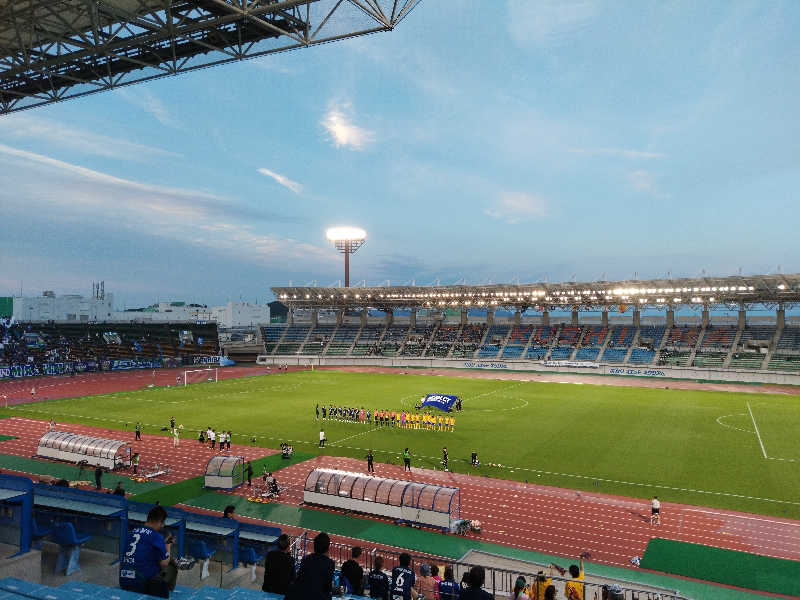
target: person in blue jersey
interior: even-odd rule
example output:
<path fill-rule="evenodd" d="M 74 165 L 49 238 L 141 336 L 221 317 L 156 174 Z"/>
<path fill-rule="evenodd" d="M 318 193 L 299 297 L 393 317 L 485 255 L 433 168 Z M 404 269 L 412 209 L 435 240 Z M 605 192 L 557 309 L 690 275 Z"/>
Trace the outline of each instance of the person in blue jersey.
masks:
<path fill-rule="evenodd" d="M 392 573 L 390 591 L 390 596 L 391 600 L 416 600 L 418 596 L 417 590 L 413 587 L 415 583 L 415 572 L 410 568 L 411 558 L 408 553 L 401 553 L 399 557 L 399 566 L 393 568 Z"/>
<path fill-rule="evenodd" d="M 461 589 L 459 584 L 455 581 L 454 572 L 452 565 L 445 566 L 444 575 L 444 579 L 438 583 L 439 600 L 458 600 L 460 597 L 460 593 Z"/>
<path fill-rule="evenodd" d="M 376 555 L 374 562 L 374 568 L 368 575 L 369 597 L 378 600 L 389 600 L 389 586 L 390 582 L 388 576 L 383 572 L 384 560 L 382 556 Z"/>
<path fill-rule="evenodd" d="M 126 550 L 120 564 L 119 583 L 121 588 L 126 590 L 158 597 L 168 598 L 171 590 L 174 589 L 177 577 L 177 568 L 170 558 L 171 549 L 174 538 L 169 534 L 165 540 L 162 533 L 167 516 L 166 510 L 161 505 L 156 505 L 149 512 L 145 524 L 132 529 L 128 537 Z"/>

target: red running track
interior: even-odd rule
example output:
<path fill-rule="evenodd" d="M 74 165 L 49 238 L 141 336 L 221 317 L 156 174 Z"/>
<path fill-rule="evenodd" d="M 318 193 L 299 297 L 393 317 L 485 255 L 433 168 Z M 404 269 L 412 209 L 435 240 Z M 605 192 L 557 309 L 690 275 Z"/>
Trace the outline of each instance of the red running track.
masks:
<path fill-rule="evenodd" d="M 183 372 L 193 368 L 178 368 L 172 369 L 141 370 L 76 374 L 75 376 L 48 376 L 0 381 L 0 399 L 6 395 L 8 405 L 12 405 L 38 401 L 138 390 L 152 384 L 156 386 L 176 385 L 176 376 L 182 376 Z M 219 379 L 229 379 L 268 374 L 264 367 L 227 367 L 218 369 Z M 35 389 L 35 395 L 31 395 L 31 389 Z"/>
<path fill-rule="evenodd" d="M 469 536 L 488 542 L 556 555 L 575 556 L 586 549 L 592 552 L 592 561 L 629 568 L 632 556 L 641 556 L 652 536 L 796 560 L 800 560 L 800 524 L 796 521 L 666 502 L 662 502 L 662 526 L 650 526 L 650 501 L 465 475 L 420 469 L 405 474 L 399 465 L 376 464 L 377 475 L 400 479 L 447 485 L 461 488 L 461 517 L 481 520 L 484 532 Z M 281 484 L 291 488 L 279 501 L 299 505 L 306 476 L 313 467 L 325 467 L 365 473 L 366 462 L 348 458 L 322 456 L 282 469 L 277 476 Z M 247 490 L 240 489 L 235 493 L 246 496 Z"/>

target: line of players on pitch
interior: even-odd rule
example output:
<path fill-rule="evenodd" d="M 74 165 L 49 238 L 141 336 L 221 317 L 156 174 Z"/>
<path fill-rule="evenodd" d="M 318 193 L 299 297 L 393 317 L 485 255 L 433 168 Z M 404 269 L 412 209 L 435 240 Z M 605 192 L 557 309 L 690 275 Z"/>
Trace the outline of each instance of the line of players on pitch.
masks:
<path fill-rule="evenodd" d="M 387 410 L 378 409 L 373 412 L 369 409 L 337 406 L 331 405 L 327 407 L 317 404 L 315 408 L 315 420 L 336 420 L 342 422 L 367 424 L 371 423 L 376 427 L 397 427 L 407 429 L 424 429 L 434 431 L 447 431 L 451 432 L 455 430 L 455 417 L 450 415 L 435 415 L 423 412 L 418 412 Z"/>

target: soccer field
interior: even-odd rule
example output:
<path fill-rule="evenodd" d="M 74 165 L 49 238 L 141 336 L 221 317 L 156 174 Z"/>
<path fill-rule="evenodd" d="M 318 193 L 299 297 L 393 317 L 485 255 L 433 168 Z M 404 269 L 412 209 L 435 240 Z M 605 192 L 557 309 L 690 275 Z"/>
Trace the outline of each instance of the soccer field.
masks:
<path fill-rule="evenodd" d="M 405 445 L 411 449 L 414 466 L 438 468 L 443 445 L 449 449 L 451 470 L 640 498 L 656 495 L 665 500 L 800 518 L 800 405 L 794 396 L 580 385 L 396 374 L 373 374 L 326 371 L 303 371 L 284 374 L 52 401 L 13 407 L 7 414 L 132 430 L 139 419 L 147 432 L 158 433 L 172 415 L 185 429 L 185 438 L 208 426 L 233 431 L 234 442 L 274 446 L 289 440 L 301 451 L 317 451 L 320 425 L 329 439 L 324 453 L 362 458 L 371 447 L 378 461 L 397 463 Z M 456 432 L 376 428 L 369 425 L 314 420 L 315 403 L 393 410 L 408 409 L 426 392 L 461 395 L 464 411 L 456 414 Z M 470 452 L 477 451 L 483 466 L 473 470 L 469 463 Z"/>

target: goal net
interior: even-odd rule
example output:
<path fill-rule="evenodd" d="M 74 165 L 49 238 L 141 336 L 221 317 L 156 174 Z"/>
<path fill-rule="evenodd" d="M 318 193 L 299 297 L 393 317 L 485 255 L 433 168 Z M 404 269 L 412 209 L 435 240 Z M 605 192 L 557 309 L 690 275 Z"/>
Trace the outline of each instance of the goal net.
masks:
<path fill-rule="evenodd" d="M 206 369 L 188 370 L 183 372 L 183 382 L 184 386 L 195 383 L 216 382 L 218 381 L 218 368 L 208 368 Z"/>

